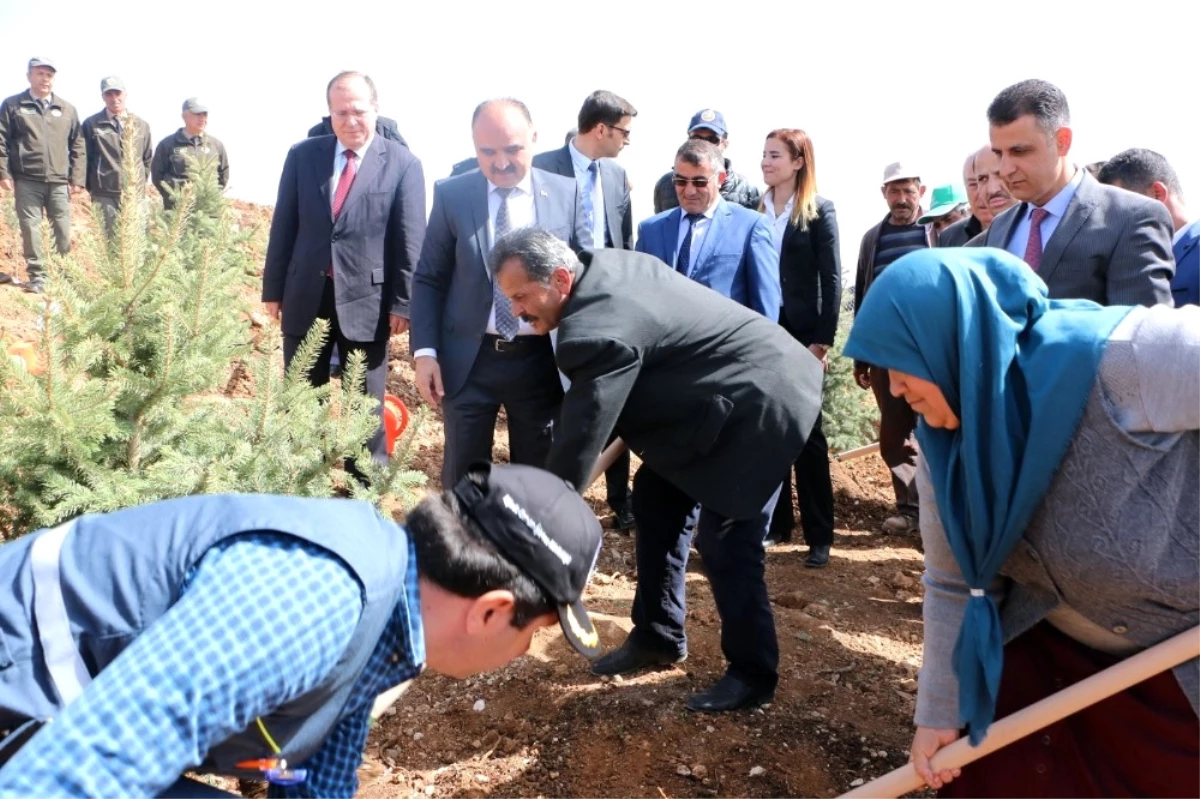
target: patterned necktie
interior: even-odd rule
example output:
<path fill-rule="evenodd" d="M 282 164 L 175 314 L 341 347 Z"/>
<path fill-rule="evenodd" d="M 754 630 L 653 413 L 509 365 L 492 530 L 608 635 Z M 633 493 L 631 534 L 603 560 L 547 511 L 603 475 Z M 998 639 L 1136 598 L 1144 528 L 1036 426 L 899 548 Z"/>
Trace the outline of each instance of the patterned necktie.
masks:
<path fill-rule="evenodd" d="M 516 335 L 519 328 L 518 323 L 512 312 L 510 301 L 499 288 L 494 276 L 492 281 L 495 322 L 496 329 L 499 335 L 506 340 L 512 340 Z M 508 199 L 512 192 L 513 188 L 498 188 L 494 191 L 501 198 L 494 225 L 493 245 L 512 229 L 508 203 Z"/>
<path fill-rule="evenodd" d="M 1041 229 L 1041 223 L 1049 216 L 1049 212 L 1043 209 L 1036 208 L 1032 211 L 1030 229 L 1024 260 L 1035 272 L 1039 270 L 1041 260 L 1043 253 L 1043 247 Z"/>
<path fill-rule="evenodd" d="M 703 214 L 695 213 L 690 213 L 685 215 L 688 224 L 688 228 L 681 246 L 678 253 L 676 263 L 676 270 L 685 275 L 690 276 L 690 253 L 692 245 L 692 241 L 695 222 L 703 217 Z"/>
<path fill-rule="evenodd" d="M 598 177 L 598 161 L 594 160 L 588 165 L 587 176 L 581 200 L 587 227 L 593 236 L 593 247 L 600 248 L 604 246 L 603 235 L 596 235 L 595 193 Z"/>
<path fill-rule="evenodd" d="M 356 174 L 356 153 L 350 149 L 345 151 L 346 162 L 338 181 L 333 203 L 333 217 L 336 221 L 339 216 L 352 185 Z"/>

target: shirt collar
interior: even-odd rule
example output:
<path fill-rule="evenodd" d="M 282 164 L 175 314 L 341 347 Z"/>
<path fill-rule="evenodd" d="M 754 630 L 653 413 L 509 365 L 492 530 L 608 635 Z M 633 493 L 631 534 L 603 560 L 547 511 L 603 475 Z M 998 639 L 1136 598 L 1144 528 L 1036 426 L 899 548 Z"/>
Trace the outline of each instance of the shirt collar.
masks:
<path fill-rule="evenodd" d="M 775 213 L 774 208 L 773 193 L 774 189 L 772 188 L 767 190 L 763 198 L 764 213 L 772 220 L 780 218 Z M 790 219 L 794 207 L 795 197 L 794 193 L 788 197 L 782 216 Z"/>
<path fill-rule="evenodd" d="M 514 188 L 516 192 L 526 194 L 532 196 L 532 169 L 526 173 L 524 177 Z M 488 189 L 489 194 L 496 192 L 499 188 L 489 179 L 487 179 Z"/>
<path fill-rule="evenodd" d="M 372 133 L 365 144 L 354 150 L 360 164 L 376 136 Z M 335 160 L 343 154 L 348 148 L 343 145 L 340 140 L 335 138 L 336 143 L 335 152 Z"/>
<path fill-rule="evenodd" d="M 1074 176 L 1062 189 L 1041 208 L 1060 220 L 1065 214 L 1066 209 L 1083 179 L 1085 170 L 1076 167 Z M 1035 207 L 1031 202 L 1030 207 L 1030 215 Z"/>
<path fill-rule="evenodd" d="M 1200 220 L 1197 220 L 1185 225 L 1175 232 L 1172 242 L 1173 246 L 1179 243 L 1189 231 L 1196 227 L 1200 226 Z"/>
<path fill-rule="evenodd" d="M 575 170 L 579 172 L 587 172 L 593 160 L 578 150 L 574 143 L 574 138 L 567 145 Z"/>
<path fill-rule="evenodd" d="M 722 201 L 722 197 L 718 197 L 717 201 L 712 206 L 702 213 L 703 217 L 711 221 L 715 215 L 715 211 Z M 683 220 L 686 216 L 687 213 L 680 206 L 680 219 Z"/>

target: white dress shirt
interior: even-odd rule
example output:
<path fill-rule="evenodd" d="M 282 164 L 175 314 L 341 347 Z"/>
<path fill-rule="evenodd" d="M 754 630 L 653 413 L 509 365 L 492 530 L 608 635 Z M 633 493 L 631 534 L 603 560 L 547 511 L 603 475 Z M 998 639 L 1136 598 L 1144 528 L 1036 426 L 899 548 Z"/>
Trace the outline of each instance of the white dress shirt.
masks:
<path fill-rule="evenodd" d="M 772 241 L 776 251 L 780 252 L 784 235 L 794 208 L 795 197 L 794 193 L 789 196 L 782 214 L 775 216 L 773 193 L 774 188 L 768 190 L 763 198 L 764 213 L 772 225 Z"/>
<path fill-rule="evenodd" d="M 335 138 L 336 143 L 335 150 L 335 155 L 329 193 L 331 211 L 336 198 L 337 186 L 347 160 L 345 153 L 349 149 L 342 144 L 340 140 Z M 374 133 L 372 132 L 364 145 L 354 150 L 357 157 L 357 168 L 361 169 L 363 159 L 374 139 Z"/>
<path fill-rule="evenodd" d="M 606 221 L 603 197 L 602 179 L 597 163 L 597 171 L 595 183 L 592 192 L 592 199 L 593 215 L 592 224 L 593 248 L 600 249 L 605 246 L 605 229 Z M 568 144 L 568 149 L 571 156 L 575 177 L 582 197 L 588 188 L 588 170 L 593 160 L 577 150 L 573 139 Z"/>

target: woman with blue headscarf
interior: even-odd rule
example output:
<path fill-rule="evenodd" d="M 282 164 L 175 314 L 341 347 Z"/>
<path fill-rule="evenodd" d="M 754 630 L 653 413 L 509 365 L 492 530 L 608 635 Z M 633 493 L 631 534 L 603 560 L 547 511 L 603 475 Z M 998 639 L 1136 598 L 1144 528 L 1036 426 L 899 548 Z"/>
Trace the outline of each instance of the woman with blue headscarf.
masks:
<path fill-rule="evenodd" d="M 905 399 L 918 414 L 920 525 L 925 549 L 924 658 L 919 680 L 912 759 L 919 774 L 943 795 L 1006 796 L 1196 796 L 1200 791 L 1200 665 L 1195 660 L 1140 684 L 955 772 L 932 772 L 928 759 L 965 729 L 975 744 L 984 739 L 989 723 L 1198 623 L 1200 613 L 1200 309 L 1104 307 L 1088 301 L 1048 300 L 1046 285 L 1023 262 L 996 248 L 924 250 L 899 259 L 880 276 L 859 311 L 844 354 L 889 369 L 892 393 Z"/>

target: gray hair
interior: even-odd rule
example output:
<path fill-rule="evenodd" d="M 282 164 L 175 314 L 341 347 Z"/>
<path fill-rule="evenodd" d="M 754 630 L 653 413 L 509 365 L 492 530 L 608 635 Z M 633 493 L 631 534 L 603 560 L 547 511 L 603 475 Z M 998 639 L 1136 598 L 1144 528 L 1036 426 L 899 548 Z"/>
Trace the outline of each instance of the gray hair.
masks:
<path fill-rule="evenodd" d="M 556 268 L 563 267 L 576 277 L 582 265 L 575 254 L 568 245 L 548 232 L 537 227 L 523 227 L 505 234 L 494 244 L 490 256 L 490 266 L 493 273 L 497 273 L 505 263 L 514 258 L 520 260 L 530 279 L 544 285 L 549 285 L 551 276 Z"/>
<path fill-rule="evenodd" d="M 356 71 L 342 71 L 333 77 L 327 85 L 327 105 L 331 104 L 331 96 L 333 88 L 339 85 L 347 82 L 355 78 L 361 78 L 368 87 L 370 96 L 370 102 L 373 107 L 378 108 L 378 100 L 376 87 L 373 81 L 367 74 Z"/>
<path fill-rule="evenodd" d="M 719 148 L 711 143 L 701 139 L 689 139 L 677 150 L 676 159 L 696 167 L 712 169 L 713 174 L 718 174 L 725 170 L 724 158 Z"/>

